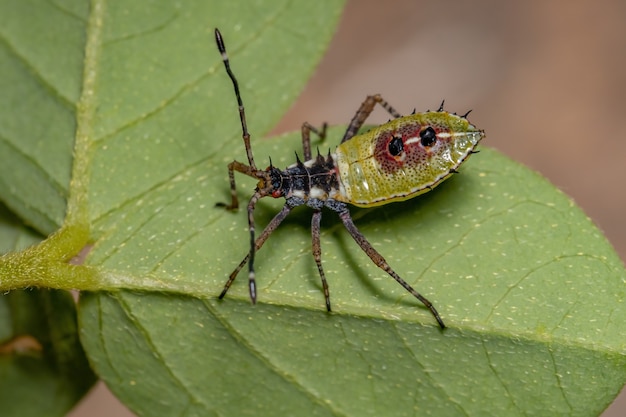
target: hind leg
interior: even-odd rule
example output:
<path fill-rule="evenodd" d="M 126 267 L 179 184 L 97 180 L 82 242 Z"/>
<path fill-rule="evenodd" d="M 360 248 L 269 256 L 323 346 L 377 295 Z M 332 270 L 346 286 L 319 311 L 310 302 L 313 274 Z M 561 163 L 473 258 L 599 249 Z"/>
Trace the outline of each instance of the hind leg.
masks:
<path fill-rule="evenodd" d="M 350 123 L 342 139 L 341 144 L 354 136 L 363 125 L 365 121 L 373 111 L 376 104 L 380 105 L 391 115 L 395 118 L 403 117 L 391 106 L 378 94 L 374 95 L 368 96 L 357 111 Z"/>
<path fill-rule="evenodd" d="M 312 157 L 310 138 L 311 132 L 316 133 L 322 142 L 326 137 L 327 123 L 323 124 L 321 129 L 316 128 L 307 122 L 304 122 L 301 127 L 302 137 L 302 141 L 304 156 L 304 161 L 310 160 Z"/>
<path fill-rule="evenodd" d="M 407 291 L 416 298 L 429 309 L 441 328 L 445 328 L 445 324 L 434 306 L 430 301 L 414 289 L 405 281 L 392 269 L 384 258 L 369 242 L 354 224 L 348 209 L 345 206 L 343 210 L 338 212 L 339 216 L 347 230 L 355 241 L 360 247 L 378 267 L 386 272 L 392 277 Z"/>

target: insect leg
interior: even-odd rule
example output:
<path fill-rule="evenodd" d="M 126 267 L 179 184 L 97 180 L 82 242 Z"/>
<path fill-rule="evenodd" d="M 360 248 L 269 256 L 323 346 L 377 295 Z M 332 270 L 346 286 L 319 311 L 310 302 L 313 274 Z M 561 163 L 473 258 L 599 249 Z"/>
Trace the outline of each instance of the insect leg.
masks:
<path fill-rule="evenodd" d="M 431 313 L 437 321 L 441 328 L 445 328 L 445 325 L 439 314 L 431 302 L 414 289 L 395 272 L 389 265 L 383 257 L 367 240 L 364 236 L 357 228 L 352 219 L 349 211 L 346 209 L 343 211 L 339 212 L 339 216 L 347 230 L 356 242 L 377 266 L 385 271 L 410 293 L 429 309 Z"/>
<path fill-rule="evenodd" d="M 321 261 L 320 227 L 321 217 L 321 210 L 314 210 L 312 218 L 311 228 L 312 234 L 312 248 L 313 256 L 315 260 L 321 279 L 325 298 L 327 311 L 331 311 L 330 297 L 329 294 L 329 288 L 326 280 Z"/>
<path fill-rule="evenodd" d="M 292 209 L 292 207 L 285 205 L 280 212 L 276 214 L 260 235 L 255 240 L 254 235 L 254 224 L 253 213 L 254 207 L 260 196 L 254 194 L 250 202 L 248 208 L 248 213 L 251 237 L 251 247 L 250 251 L 244 258 L 237 267 L 230 275 L 223 289 L 218 298 L 222 299 L 226 294 L 238 274 L 249 261 L 249 290 L 252 303 L 256 303 L 256 285 L 253 265 L 255 252 L 260 249 L 271 234 L 281 223 L 285 219 Z"/>
<path fill-rule="evenodd" d="M 250 243 L 249 260 L 248 264 L 249 268 L 249 290 L 250 298 L 253 304 L 256 303 L 256 286 L 254 266 L 254 261 L 256 249 L 255 228 L 254 215 L 254 211 L 257 201 L 261 198 L 258 190 L 251 198 L 248 205 L 248 216 L 250 239 Z"/>
<path fill-rule="evenodd" d="M 372 96 L 368 96 L 357 111 L 350 123 L 341 142 L 342 143 L 356 135 L 358 131 L 372 112 L 376 104 L 380 105 L 390 114 L 395 118 L 403 117 L 391 106 L 378 94 Z"/>
<path fill-rule="evenodd" d="M 236 210 L 238 207 L 238 199 L 236 191 L 236 186 L 234 172 L 234 166 L 236 161 L 234 161 L 228 165 L 228 173 L 230 185 L 231 195 L 231 205 L 225 205 L 226 210 Z"/>
<path fill-rule="evenodd" d="M 220 202 L 216 203 L 216 206 L 224 207 L 228 210 L 236 210 L 239 206 L 238 202 L 238 198 L 236 192 L 236 186 L 234 172 L 236 171 L 244 174 L 254 178 L 259 177 L 255 173 L 256 171 L 251 167 L 241 163 L 237 161 L 234 161 L 228 164 L 228 171 L 231 193 L 231 203 L 230 205 Z"/>
<path fill-rule="evenodd" d="M 326 137 L 327 123 L 323 124 L 321 129 L 319 130 L 307 122 L 304 122 L 301 128 L 304 157 L 305 161 L 310 160 L 312 157 L 310 139 L 310 132 L 316 133 L 322 142 Z"/>

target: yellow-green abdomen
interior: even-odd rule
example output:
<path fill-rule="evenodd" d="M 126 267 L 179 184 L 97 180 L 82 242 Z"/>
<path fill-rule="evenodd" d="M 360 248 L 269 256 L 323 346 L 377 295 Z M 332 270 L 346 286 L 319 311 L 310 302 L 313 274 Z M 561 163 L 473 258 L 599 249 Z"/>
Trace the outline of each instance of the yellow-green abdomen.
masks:
<path fill-rule="evenodd" d="M 338 146 L 334 154 L 342 193 L 333 198 L 355 205 L 365 207 L 385 204 L 389 202 L 405 200 L 430 190 L 453 173 L 472 152 L 480 140 L 484 137 L 484 133 L 473 126 L 464 117 L 441 111 L 415 114 L 393 120 L 370 131 L 352 138 Z"/>

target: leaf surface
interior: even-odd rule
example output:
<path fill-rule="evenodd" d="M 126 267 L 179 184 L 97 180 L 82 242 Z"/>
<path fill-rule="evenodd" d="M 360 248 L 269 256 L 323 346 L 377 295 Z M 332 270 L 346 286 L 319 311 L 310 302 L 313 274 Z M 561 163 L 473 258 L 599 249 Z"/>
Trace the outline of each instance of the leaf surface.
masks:
<path fill-rule="evenodd" d="M 235 101 L 229 81 L 217 80 L 216 69 L 223 67 L 212 36 L 215 25 L 223 28 L 232 58 L 242 54 L 258 64 L 243 66 L 238 72 L 248 78 L 242 89 L 250 106 L 249 119 L 259 129 L 268 130 L 290 104 L 307 79 L 331 35 L 342 3 L 317 2 L 296 7 L 290 1 L 248 3 L 189 1 L 180 3 L 154 2 L 140 4 L 62 0 L 58 1 L 0 2 L 0 77 L 3 92 L 0 96 L 0 198 L 18 216 L 42 234 L 54 233 L 40 244 L 25 249 L 21 241 L 36 242 L 18 221 L 16 228 L 10 223 L 4 242 L 17 243 L 2 249 L 11 251 L 0 258 L 0 287 L 3 293 L 13 289 L 36 286 L 59 288 L 99 289 L 124 287 L 159 288 L 159 280 L 105 281 L 116 274 L 94 264 L 78 266 L 68 263 L 87 244 L 115 231 L 113 226 L 125 213 L 121 208 L 174 178 L 191 167 L 208 162 L 212 154 L 226 143 L 213 139 L 239 136 Z M 68 293 L 14 291 L 2 297 L 2 358 L 5 362 L 2 390 L 3 415 L 64 415 L 94 381 L 77 340 L 74 305 Z M 60 337 L 76 351 L 63 350 L 59 359 L 47 340 Z M 22 358 L 17 341 L 32 345 L 41 358 Z M 268 83 L 277 68 L 266 67 L 261 56 L 282 64 L 278 70 L 288 75 Z M 300 41 L 309 37 L 309 28 L 318 34 L 299 51 Z M 29 320 L 20 326 L 20 315 L 26 315 Z M 213 86 L 220 85 L 219 102 Z M 67 371 L 68 360 L 75 370 Z M 269 98 L 273 106 L 262 105 Z M 269 46 L 276 52 L 267 55 Z"/>
<path fill-rule="evenodd" d="M 228 275 L 247 251 L 246 214 L 224 212 L 208 204 L 202 215 L 196 207 L 145 201 L 128 219 L 128 227 L 145 213 L 158 211 L 137 233 L 131 230 L 123 251 L 116 251 L 103 240 L 91 256 L 107 253 L 102 263 L 136 276 L 143 269 L 169 283 L 184 272 L 206 296 L 198 299 L 168 295 L 121 293 L 86 297 L 81 308 L 83 328 L 92 330 L 83 341 L 96 360 L 96 368 L 129 407 L 148 414 L 167 405 L 168 413 L 190 415 L 292 414 L 351 415 L 412 414 L 457 415 L 597 415 L 610 403 L 624 383 L 625 343 L 623 325 L 624 272 L 621 263 L 599 231 L 571 201 L 538 175 L 489 149 L 483 149 L 456 176 L 430 193 L 411 201 L 353 212 L 358 226 L 383 254 L 397 272 L 436 304 L 449 328 L 441 332 L 428 312 L 361 252 L 330 212 L 322 231 L 323 256 L 334 312 L 326 314 L 317 270 L 311 256 L 307 209 L 297 212 L 278 229 L 257 255 L 258 305 L 250 306 L 244 273 L 222 302 L 215 299 Z M 257 152 L 287 163 L 290 148 L 298 148 L 297 134 L 257 144 Z M 195 174 L 176 183 L 174 194 L 185 196 L 197 187 Z M 279 208 L 271 201 L 258 209 L 258 224 L 265 224 Z M 135 245 L 140 253 L 154 254 L 154 258 L 130 259 Z M 166 393 L 158 391 L 161 386 L 176 387 Z M 228 188 L 221 185 L 223 199 L 228 197 Z M 202 187 L 221 187 L 209 180 Z M 158 247 L 173 248 L 157 255 Z"/>
<path fill-rule="evenodd" d="M 0 167 L 0 196 L 12 210 L 42 233 L 59 232 L 28 253 L 0 260 L 0 283 L 14 276 L 35 277 L 51 287 L 101 290 L 80 296 L 79 315 L 82 341 L 95 371 L 128 406 L 141 415 L 420 415 L 427 412 L 443 415 L 596 415 L 613 399 L 625 381 L 624 268 L 602 234 L 570 200 L 536 174 L 487 148 L 471 159 L 458 174 L 431 193 L 403 203 L 352 211 L 357 226 L 402 277 L 433 302 L 450 328 L 440 332 L 427 311 L 362 253 L 330 212 L 323 221 L 322 246 L 334 313 L 326 314 L 318 275 L 310 251 L 310 211 L 297 208 L 258 253 L 256 264 L 260 304 L 251 307 L 244 275 L 237 280 L 223 302 L 216 300 L 226 278 L 248 251 L 247 213 L 229 213 L 214 206 L 230 197 L 226 164 L 234 159 L 245 161 L 235 99 L 212 38 L 215 25 L 222 29 L 245 102 L 257 165 L 289 166 L 301 147 L 298 133 L 265 141 L 263 137 L 289 105 L 306 80 L 332 33 L 340 6 L 332 2 L 293 3 L 156 2 L 150 6 L 93 1 L 88 11 L 79 3 L 46 3 L 38 8 L 39 24 L 55 37 L 24 36 L 12 22 L 30 11 L 27 6 L 3 6 L 2 78 L 11 91 L 0 102 L 5 110 L 19 109 L 18 117 L 1 116 L 0 150 L 7 162 Z M 260 229 L 280 209 L 281 201 L 261 201 L 254 215 Z M 94 244 L 83 266 L 66 263 L 88 241 Z M 238 176 L 239 196 L 245 202 L 255 182 Z M 337 127 L 319 148 L 333 147 L 343 131 Z M 53 60 L 56 54 L 68 54 L 69 64 Z"/>

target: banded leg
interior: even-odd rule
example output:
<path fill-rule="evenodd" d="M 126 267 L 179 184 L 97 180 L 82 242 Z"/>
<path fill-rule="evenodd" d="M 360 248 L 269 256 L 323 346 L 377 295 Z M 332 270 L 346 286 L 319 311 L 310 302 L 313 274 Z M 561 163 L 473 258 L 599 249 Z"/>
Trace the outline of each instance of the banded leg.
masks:
<path fill-rule="evenodd" d="M 241 96 L 237 80 L 230 67 L 230 64 L 223 37 L 217 27 L 215 30 L 215 38 L 217 46 L 222 58 L 226 71 L 232 82 L 238 105 L 241 126 L 242 128 L 242 137 L 246 151 L 249 165 L 252 170 L 257 170 L 252 153 L 250 141 L 250 135 L 247 128 L 246 118 L 244 105 Z"/>
<path fill-rule="evenodd" d="M 230 275 L 223 289 L 218 298 L 221 299 L 225 296 L 238 274 L 248 262 L 249 266 L 249 291 L 252 304 L 256 303 L 256 285 L 254 267 L 254 258 L 255 252 L 259 250 L 274 230 L 278 227 L 291 211 L 292 207 L 285 205 L 280 212 L 275 215 L 275 216 L 255 240 L 255 234 L 253 214 L 255 203 L 260 197 L 256 192 L 250 201 L 248 208 L 249 225 L 251 240 L 251 246 L 250 251 Z"/>
<path fill-rule="evenodd" d="M 228 165 L 230 186 L 231 186 L 231 204 L 218 203 L 216 205 L 225 207 L 229 210 L 234 210 L 238 208 L 238 199 L 236 193 L 236 188 L 234 174 L 235 170 L 251 177 L 260 179 L 265 178 L 266 173 L 257 168 L 253 157 L 250 140 L 251 138 L 247 126 L 245 110 L 237 79 L 231 69 L 223 37 L 218 29 L 215 29 L 215 40 L 227 73 L 232 82 L 238 106 L 242 135 L 248 161 L 248 166 L 235 160 Z"/>
<path fill-rule="evenodd" d="M 355 136 L 358 131 L 372 112 L 376 104 L 380 105 L 390 114 L 395 118 L 403 117 L 392 107 L 378 94 L 372 96 L 368 96 L 357 111 L 346 131 L 340 143 L 342 143 Z"/>
<path fill-rule="evenodd" d="M 304 154 L 304 160 L 307 161 L 312 158 L 310 138 L 310 133 L 312 132 L 318 135 L 318 136 L 322 142 L 326 137 L 327 123 L 323 124 L 321 129 L 319 130 L 307 122 L 304 122 L 301 127 L 302 137 L 303 150 Z"/>
<path fill-rule="evenodd" d="M 312 239 L 312 248 L 313 256 L 317 266 L 320 276 L 322 283 L 325 299 L 327 311 L 331 312 L 331 307 L 329 293 L 329 289 L 322 266 L 321 257 L 320 230 L 321 214 L 322 214 L 321 210 L 315 210 L 313 213 L 311 225 Z"/>
<path fill-rule="evenodd" d="M 231 204 L 228 204 L 221 202 L 216 203 L 216 206 L 220 207 L 224 207 L 230 211 L 238 209 L 239 205 L 236 190 L 236 186 L 234 172 L 236 171 L 246 175 L 254 178 L 258 178 L 259 176 L 255 174 L 259 171 L 252 167 L 244 164 L 237 161 L 234 161 L 228 164 L 228 173 L 230 185 L 231 195 Z"/>
<path fill-rule="evenodd" d="M 439 314 L 431 302 L 414 289 L 395 272 L 389 265 L 381 254 L 373 247 L 356 227 L 347 208 L 339 213 L 339 216 L 347 230 L 355 241 L 377 266 L 386 272 L 391 276 L 404 288 L 428 308 L 442 329 L 444 329 L 445 325 Z"/>

